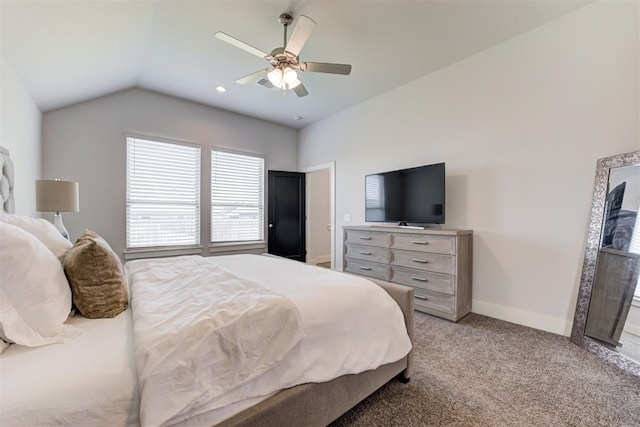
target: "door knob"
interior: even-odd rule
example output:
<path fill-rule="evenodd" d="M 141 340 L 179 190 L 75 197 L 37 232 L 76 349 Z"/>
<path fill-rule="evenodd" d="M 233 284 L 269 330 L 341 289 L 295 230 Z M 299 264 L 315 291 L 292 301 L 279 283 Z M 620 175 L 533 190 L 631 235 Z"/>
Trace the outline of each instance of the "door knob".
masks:
<path fill-rule="evenodd" d="M 273 228 L 273 224 L 269 223 L 271 224 L 268 224 L 268 228 Z"/>

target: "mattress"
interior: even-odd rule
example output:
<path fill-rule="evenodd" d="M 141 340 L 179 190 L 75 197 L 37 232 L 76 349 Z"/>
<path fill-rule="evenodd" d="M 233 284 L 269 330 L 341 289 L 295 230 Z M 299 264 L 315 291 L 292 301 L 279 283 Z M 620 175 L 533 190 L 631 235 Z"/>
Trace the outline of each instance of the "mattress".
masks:
<path fill-rule="evenodd" d="M 81 316 L 73 316 L 68 323 L 82 330 L 82 335 L 71 342 L 32 348 L 12 345 L 0 355 L 0 425 L 7 426 L 25 425 L 132 426 L 139 425 L 138 415 L 139 397 L 133 355 L 132 317 L 129 309 L 113 319 L 88 319 Z"/>

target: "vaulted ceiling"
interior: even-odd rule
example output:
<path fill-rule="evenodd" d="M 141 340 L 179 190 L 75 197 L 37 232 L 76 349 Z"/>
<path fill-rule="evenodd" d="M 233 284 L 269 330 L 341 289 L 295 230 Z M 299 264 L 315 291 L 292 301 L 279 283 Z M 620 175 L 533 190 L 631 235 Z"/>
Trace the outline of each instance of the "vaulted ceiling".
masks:
<path fill-rule="evenodd" d="M 444 67 L 577 9 L 589 1 L 523 0 L 452 0 L 430 1 L 371 0 L 351 1 L 294 0 L 130 1 L 1 1 L 1 54 L 26 86 L 39 108 L 45 112 L 128 88 L 138 87 L 229 110 L 292 127 L 299 128 Z M 233 80 L 268 66 L 265 61 L 216 39 L 213 33 L 222 31 L 267 52 L 282 45 L 283 31 L 277 16 L 288 11 L 295 18 L 302 13 L 318 23 L 300 55 L 301 60 L 353 64 L 351 76 L 305 73 L 301 77 L 310 95 L 299 99 L 294 93 L 267 89 L 256 84 L 238 85 Z M 214 90 L 217 85 L 226 86 L 224 94 Z"/>

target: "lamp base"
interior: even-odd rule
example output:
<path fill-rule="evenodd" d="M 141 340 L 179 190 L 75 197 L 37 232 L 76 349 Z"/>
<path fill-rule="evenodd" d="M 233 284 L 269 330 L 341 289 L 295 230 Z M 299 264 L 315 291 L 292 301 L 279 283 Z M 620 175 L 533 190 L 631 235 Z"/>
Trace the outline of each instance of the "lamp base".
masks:
<path fill-rule="evenodd" d="M 53 223 L 57 230 L 61 233 L 63 237 L 69 240 L 69 234 L 64 225 L 62 219 L 62 213 L 60 212 L 55 212 L 54 215 L 54 223 Z"/>

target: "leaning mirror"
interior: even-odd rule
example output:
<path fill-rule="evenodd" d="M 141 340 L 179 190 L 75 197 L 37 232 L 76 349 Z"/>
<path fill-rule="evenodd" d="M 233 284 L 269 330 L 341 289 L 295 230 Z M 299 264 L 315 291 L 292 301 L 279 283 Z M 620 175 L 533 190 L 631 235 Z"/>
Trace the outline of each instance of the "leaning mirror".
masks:
<path fill-rule="evenodd" d="M 640 377 L 640 288 L 638 284 L 640 272 L 640 219 L 638 213 L 640 206 L 640 151 L 599 159 L 597 164 L 590 221 L 580 285 L 571 338 L 572 342 L 579 345 L 632 374 Z"/>

